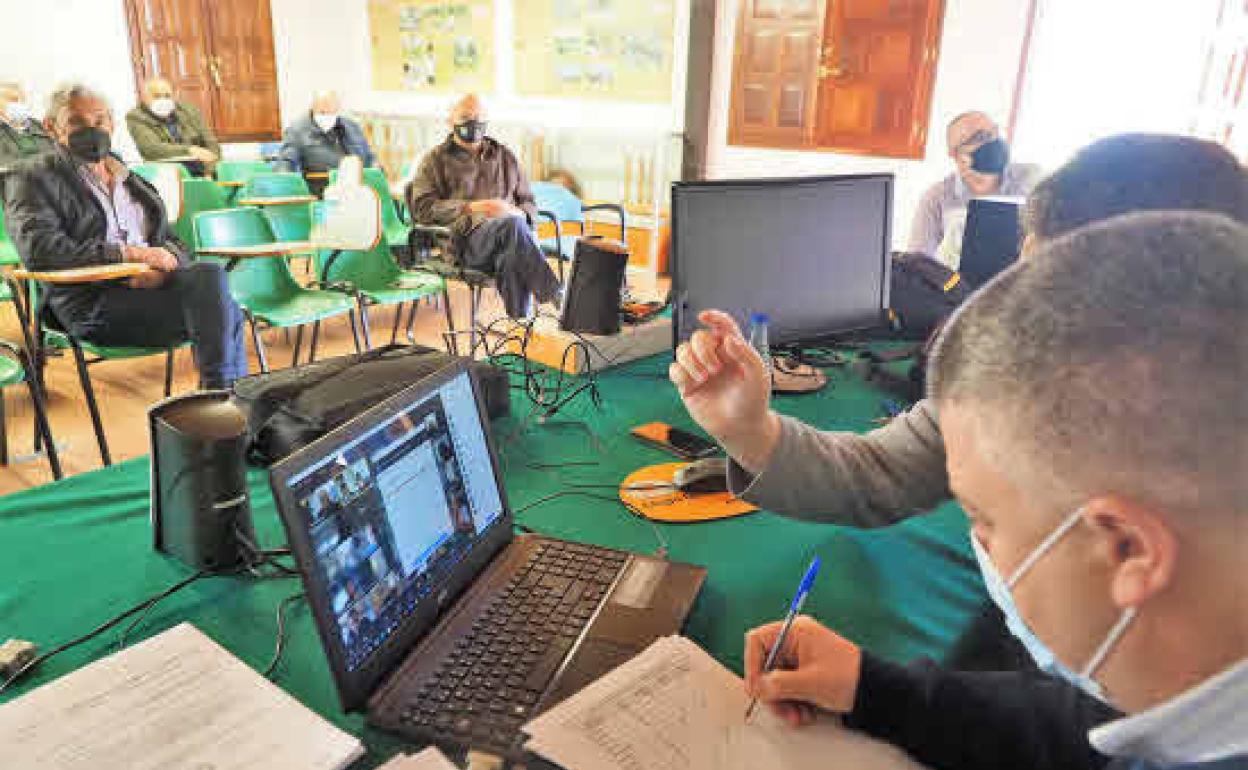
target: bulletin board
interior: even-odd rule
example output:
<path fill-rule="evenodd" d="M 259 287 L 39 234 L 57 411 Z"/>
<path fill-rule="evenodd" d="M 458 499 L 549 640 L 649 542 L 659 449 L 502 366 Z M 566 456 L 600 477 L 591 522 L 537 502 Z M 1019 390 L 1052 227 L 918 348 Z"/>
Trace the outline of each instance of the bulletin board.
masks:
<path fill-rule="evenodd" d="M 523 12 L 515 13 L 516 92 L 533 96 L 589 98 L 666 103 L 671 100 L 675 15 L 675 0 L 522 0 Z"/>
<path fill-rule="evenodd" d="M 494 0 L 369 0 L 369 13 L 374 89 L 382 91 L 412 91 L 443 94 L 471 91 L 490 92 L 494 85 Z"/>

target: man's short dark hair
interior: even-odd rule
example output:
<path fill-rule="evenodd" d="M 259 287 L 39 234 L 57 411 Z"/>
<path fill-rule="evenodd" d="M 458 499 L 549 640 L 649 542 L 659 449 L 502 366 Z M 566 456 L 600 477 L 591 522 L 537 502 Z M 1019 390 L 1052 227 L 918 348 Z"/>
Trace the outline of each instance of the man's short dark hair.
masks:
<path fill-rule="evenodd" d="M 1119 135 L 1099 140 L 1079 151 L 1071 160 L 1036 186 L 1029 197 L 1025 216 L 1027 232 L 1042 240 L 1058 237 L 1088 224 L 1133 211 L 1180 210 L 1220 213 L 1248 224 L 1248 183 L 1243 166 L 1228 150 L 1213 142 L 1184 136 L 1136 133 Z"/>
<path fill-rule="evenodd" d="M 1057 508 L 1077 506 L 1099 494 L 1116 493 L 1166 510 L 1241 513 L 1248 493 L 1244 462 L 1248 455 L 1248 395 L 1243 382 L 1248 359 L 1248 228 L 1223 216 L 1191 212 L 1147 212 L 1114 217 L 1051 241 L 985 286 L 957 311 L 938 339 L 928 371 L 929 394 L 942 410 L 954 402 L 970 410 L 984 456 L 1026 493 Z"/>

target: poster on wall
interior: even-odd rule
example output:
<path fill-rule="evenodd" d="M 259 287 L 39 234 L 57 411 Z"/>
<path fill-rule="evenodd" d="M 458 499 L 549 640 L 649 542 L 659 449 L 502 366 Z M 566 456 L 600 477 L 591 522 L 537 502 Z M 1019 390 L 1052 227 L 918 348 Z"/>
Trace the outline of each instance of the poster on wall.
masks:
<path fill-rule="evenodd" d="M 412 91 L 445 94 L 469 91 L 492 91 L 494 83 L 494 0 L 369 0 L 369 13 L 374 89 L 384 91 Z"/>
<path fill-rule="evenodd" d="M 524 6 L 515 16 L 516 90 L 524 95 L 604 99 L 665 103 L 671 100 L 675 0 L 519 0 L 517 7 Z"/>

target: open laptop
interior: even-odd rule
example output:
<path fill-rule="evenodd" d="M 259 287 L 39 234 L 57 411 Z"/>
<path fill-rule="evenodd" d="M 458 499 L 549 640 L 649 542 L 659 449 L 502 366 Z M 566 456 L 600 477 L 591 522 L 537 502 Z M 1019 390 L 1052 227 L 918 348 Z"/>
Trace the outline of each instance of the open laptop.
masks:
<path fill-rule="evenodd" d="M 1022 235 L 1020 213 L 1024 201 L 1021 197 L 993 196 L 973 199 L 969 202 L 958 272 L 973 287 L 979 287 L 1016 261 L 1020 253 Z"/>
<path fill-rule="evenodd" d="M 631 553 L 530 535 L 516 536 L 477 384 L 461 361 L 410 387 L 272 467 L 269 480 L 344 709 L 367 710 L 369 722 L 419 742 L 478 748 L 511 758 L 523 757 L 521 726 L 532 717 L 639 652 L 655 639 L 679 631 L 706 577 L 704 568 Z"/>

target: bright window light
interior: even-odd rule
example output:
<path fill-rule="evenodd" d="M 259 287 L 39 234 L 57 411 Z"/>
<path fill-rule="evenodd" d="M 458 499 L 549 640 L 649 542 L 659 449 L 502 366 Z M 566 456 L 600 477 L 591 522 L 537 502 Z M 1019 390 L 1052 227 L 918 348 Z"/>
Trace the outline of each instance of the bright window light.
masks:
<path fill-rule="evenodd" d="M 1048 169 L 1057 167 L 1079 148 L 1101 137 L 1124 132 L 1192 133 L 1197 110 L 1202 73 L 1216 23 L 1219 0 L 1040 0 L 1014 138 L 1014 157 L 1020 161 L 1039 163 Z"/>

